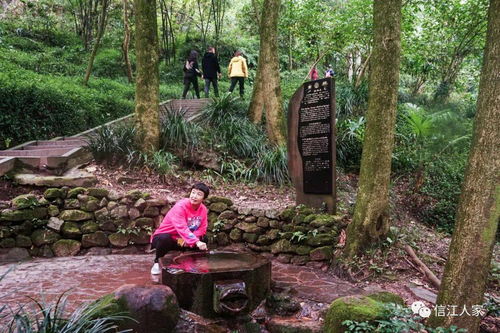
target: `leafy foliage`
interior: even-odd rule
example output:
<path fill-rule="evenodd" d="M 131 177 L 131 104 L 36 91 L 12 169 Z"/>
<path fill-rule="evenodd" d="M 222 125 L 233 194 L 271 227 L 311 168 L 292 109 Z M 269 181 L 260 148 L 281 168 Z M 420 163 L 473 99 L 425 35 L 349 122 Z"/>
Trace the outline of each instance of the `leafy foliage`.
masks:
<path fill-rule="evenodd" d="M 381 319 L 371 321 L 359 322 L 348 320 L 341 323 L 347 327 L 347 332 L 357 333 L 366 332 L 394 333 L 409 332 L 419 332 L 423 331 L 431 333 L 464 333 L 467 331 L 453 326 L 449 328 L 444 328 L 440 327 L 436 328 L 432 328 L 425 326 L 422 322 L 422 317 L 414 314 L 410 308 L 404 307 L 394 304 L 384 304 L 385 310 Z"/>
<path fill-rule="evenodd" d="M 32 298 L 33 306 L 33 314 L 22 308 L 15 314 L 7 330 L 8 333 L 21 332 L 31 333 L 64 332 L 89 332 L 87 333 L 116 332 L 117 327 L 115 322 L 126 319 L 131 319 L 121 314 L 116 314 L 98 318 L 98 314 L 109 305 L 111 299 L 98 301 L 88 305 L 86 304 L 81 306 L 71 313 L 66 314 L 67 301 L 67 297 L 63 292 L 60 296 L 55 304 L 49 304 L 43 301 L 38 301 Z"/>
<path fill-rule="evenodd" d="M 112 165 L 126 161 L 132 164 L 137 164 L 139 157 L 136 152 L 137 148 L 134 141 L 135 133 L 135 128 L 132 126 L 123 125 L 125 126 L 104 126 L 98 129 L 97 131 L 86 137 L 87 147 L 93 155 L 97 162 L 106 162 Z"/>

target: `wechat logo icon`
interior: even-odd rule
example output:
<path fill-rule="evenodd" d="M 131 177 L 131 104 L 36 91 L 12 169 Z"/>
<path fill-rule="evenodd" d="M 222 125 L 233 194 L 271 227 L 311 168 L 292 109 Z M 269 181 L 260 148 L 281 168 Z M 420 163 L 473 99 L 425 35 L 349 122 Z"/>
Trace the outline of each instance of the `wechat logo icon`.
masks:
<path fill-rule="evenodd" d="M 417 314 L 423 318 L 427 318 L 430 317 L 431 313 L 431 309 L 426 306 L 423 302 L 419 301 L 416 301 L 411 304 L 412 313 Z"/>

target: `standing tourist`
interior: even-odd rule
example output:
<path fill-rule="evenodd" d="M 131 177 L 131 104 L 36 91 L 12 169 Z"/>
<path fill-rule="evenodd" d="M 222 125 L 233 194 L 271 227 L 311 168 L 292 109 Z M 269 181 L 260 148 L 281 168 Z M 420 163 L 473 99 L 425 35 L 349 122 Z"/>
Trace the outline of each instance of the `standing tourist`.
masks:
<path fill-rule="evenodd" d="M 231 84 L 229 90 L 232 94 L 237 82 L 239 85 L 240 98 L 243 98 L 244 94 L 244 79 L 248 77 L 248 69 L 247 65 L 246 60 L 242 55 L 241 51 L 236 51 L 233 58 L 231 60 L 228 67 L 228 75 L 231 80 Z"/>
<path fill-rule="evenodd" d="M 200 98 L 198 82 L 198 76 L 201 76 L 201 72 L 198 65 L 197 61 L 198 55 L 197 51 L 192 50 L 187 58 L 183 68 L 184 76 L 184 90 L 182 96 L 183 99 L 185 99 L 188 92 L 191 84 L 192 84 L 195 91 L 196 96 L 198 99 Z"/>
<path fill-rule="evenodd" d="M 215 96 L 219 98 L 218 87 L 218 79 L 220 79 L 221 71 L 217 57 L 215 53 L 215 47 L 209 46 L 202 60 L 202 66 L 203 76 L 205 84 L 204 89 L 206 99 L 209 97 L 209 93 L 210 83 L 212 83 L 214 91 Z"/>

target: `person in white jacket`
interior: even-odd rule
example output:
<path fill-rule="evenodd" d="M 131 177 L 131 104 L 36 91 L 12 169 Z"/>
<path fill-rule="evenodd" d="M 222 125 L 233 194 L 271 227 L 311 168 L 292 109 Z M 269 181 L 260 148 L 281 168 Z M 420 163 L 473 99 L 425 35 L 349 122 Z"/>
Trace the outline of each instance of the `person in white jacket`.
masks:
<path fill-rule="evenodd" d="M 240 98 L 243 98 L 244 94 L 244 79 L 248 77 L 248 69 L 247 65 L 246 60 L 242 55 L 242 51 L 236 51 L 233 58 L 231 60 L 228 67 L 228 75 L 231 80 L 231 84 L 229 90 L 231 94 L 238 82 L 239 85 Z"/>

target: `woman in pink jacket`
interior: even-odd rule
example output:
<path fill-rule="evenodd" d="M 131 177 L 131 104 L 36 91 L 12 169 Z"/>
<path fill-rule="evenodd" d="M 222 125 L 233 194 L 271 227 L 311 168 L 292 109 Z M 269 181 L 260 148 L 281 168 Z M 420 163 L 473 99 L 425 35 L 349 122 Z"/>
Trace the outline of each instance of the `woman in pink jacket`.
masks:
<path fill-rule="evenodd" d="M 209 187 L 203 183 L 197 183 L 192 188 L 189 197 L 180 200 L 170 209 L 160 225 L 156 230 L 151 237 L 151 247 L 156 249 L 156 255 L 153 266 L 151 270 L 151 274 L 160 274 L 161 270 L 158 262 L 168 251 L 180 249 L 182 247 L 195 247 L 203 251 L 207 250 L 207 245 L 201 238 L 206 234 L 207 226 L 207 217 L 208 211 L 203 201 L 209 194 Z"/>

